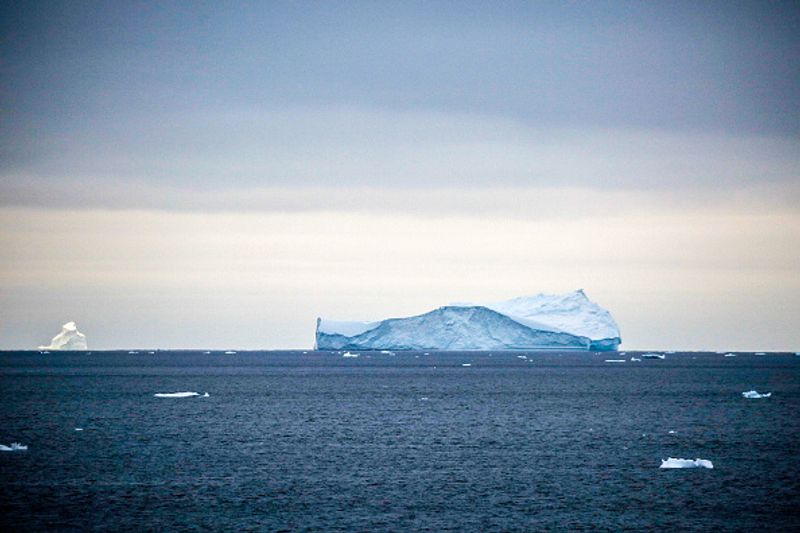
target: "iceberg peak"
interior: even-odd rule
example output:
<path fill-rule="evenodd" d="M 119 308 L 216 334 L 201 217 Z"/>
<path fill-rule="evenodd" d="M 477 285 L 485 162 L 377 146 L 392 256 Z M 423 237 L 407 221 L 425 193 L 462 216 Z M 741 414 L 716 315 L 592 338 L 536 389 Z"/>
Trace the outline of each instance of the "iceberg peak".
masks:
<path fill-rule="evenodd" d="M 74 321 L 69 321 L 63 325 L 60 333 L 55 336 L 47 346 L 39 346 L 40 350 L 88 350 L 86 338 L 84 334 L 79 332 Z"/>

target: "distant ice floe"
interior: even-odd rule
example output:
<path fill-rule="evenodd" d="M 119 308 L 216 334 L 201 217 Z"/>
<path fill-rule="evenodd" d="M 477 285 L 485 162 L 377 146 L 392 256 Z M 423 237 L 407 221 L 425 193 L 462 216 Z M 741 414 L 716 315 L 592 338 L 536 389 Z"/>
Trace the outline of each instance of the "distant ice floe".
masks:
<path fill-rule="evenodd" d="M 736 357 L 737 355 L 733 353 L 726 353 L 725 352 L 724 357 Z"/>
<path fill-rule="evenodd" d="M 664 354 L 656 353 L 645 353 L 641 355 L 641 358 L 646 359 L 657 359 L 662 360 L 666 359 Z"/>
<path fill-rule="evenodd" d="M 461 366 L 464 367 L 470 367 L 472 366 L 471 363 L 462 363 Z"/>
<path fill-rule="evenodd" d="M 771 392 L 769 393 L 759 393 L 755 390 L 749 390 L 751 391 L 742 392 L 742 396 L 745 398 L 751 399 L 768 398 L 771 396 Z"/>
<path fill-rule="evenodd" d="M 225 355 L 234 355 L 238 353 L 235 351 L 229 350 L 224 352 Z"/>
<path fill-rule="evenodd" d="M 15 442 L 8 446 L 0 444 L 0 451 L 12 452 L 15 451 L 26 451 L 28 448 L 28 446 L 17 442 Z"/>
<path fill-rule="evenodd" d="M 756 353 L 753 355 L 757 355 L 762 356 L 767 354 L 764 352 L 755 352 Z"/>
<path fill-rule="evenodd" d="M 207 397 L 211 396 L 207 392 L 202 395 L 197 392 L 192 392 L 186 391 L 184 392 L 162 393 L 155 393 L 154 396 L 161 398 L 177 398 L 200 397 Z"/>
<path fill-rule="evenodd" d="M 359 357 L 360 354 L 359 353 L 355 353 L 348 351 L 347 351 L 342 354 L 342 357 L 349 358 L 355 358 Z"/>
<path fill-rule="evenodd" d="M 662 460 L 661 469 L 693 468 L 703 468 L 714 469 L 713 464 L 710 460 L 698 459 L 693 460 L 678 458 L 673 458 L 671 457 L 666 460 Z"/>
<path fill-rule="evenodd" d="M 77 432 L 84 431 L 84 429 L 79 427 L 76 427 L 74 430 Z"/>
<path fill-rule="evenodd" d="M 624 359 L 607 359 L 603 362 L 610 363 L 624 363 L 627 361 Z"/>

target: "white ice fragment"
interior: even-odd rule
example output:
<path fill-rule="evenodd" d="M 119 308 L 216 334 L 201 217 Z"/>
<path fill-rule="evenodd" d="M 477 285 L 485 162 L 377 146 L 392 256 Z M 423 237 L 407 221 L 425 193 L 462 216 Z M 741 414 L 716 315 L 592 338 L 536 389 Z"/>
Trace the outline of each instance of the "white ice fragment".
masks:
<path fill-rule="evenodd" d="M 196 392 L 191 392 L 185 391 L 187 392 L 160 393 L 155 393 L 154 396 L 161 398 L 181 398 L 196 397 L 201 395 Z"/>
<path fill-rule="evenodd" d="M 461 366 L 464 367 L 470 367 L 472 366 L 471 363 L 462 363 Z"/>
<path fill-rule="evenodd" d="M 7 446 L 0 444 L 0 451 L 6 451 L 10 452 L 15 451 L 25 451 L 29 448 L 27 445 L 23 445 L 17 442 L 13 442 L 10 446 Z"/>
<path fill-rule="evenodd" d="M 635 362 L 641 362 L 642 359 L 641 358 L 637 358 L 632 356 L 630 359 L 630 361 Z"/>
<path fill-rule="evenodd" d="M 762 356 L 767 354 L 764 352 L 755 352 L 756 353 L 753 355 L 757 355 Z"/>
<path fill-rule="evenodd" d="M 228 350 L 223 353 L 227 355 L 232 355 L 237 353 L 236 351 Z"/>
<path fill-rule="evenodd" d="M 63 325 L 60 333 L 53 338 L 48 346 L 39 346 L 39 350 L 87 350 L 87 343 L 85 335 L 79 332 L 74 321 L 70 321 Z"/>
<path fill-rule="evenodd" d="M 670 434 L 674 434 L 677 433 L 673 430 L 669 430 L 668 433 Z"/>
<path fill-rule="evenodd" d="M 698 459 L 693 460 L 678 458 L 673 458 L 671 457 L 666 460 L 662 460 L 661 469 L 693 468 L 704 468 L 713 469 L 713 464 L 710 460 Z"/>
<path fill-rule="evenodd" d="M 605 362 L 608 363 L 624 363 L 627 361 L 624 359 L 606 359 Z"/>
<path fill-rule="evenodd" d="M 525 360 L 527 360 L 527 356 L 523 355 L 518 355 L 517 358 Z"/>
<path fill-rule="evenodd" d="M 736 357 L 736 354 L 732 353 L 726 353 L 725 352 L 724 357 Z"/>
<path fill-rule="evenodd" d="M 355 358 L 359 357 L 360 354 L 347 351 L 342 354 L 342 357 L 349 358 Z"/>
<path fill-rule="evenodd" d="M 75 429 L 76 432 L 82 431 L 85 429 L 77 427 Z"/>
<path fill-rule="evenodd" d="M 769 393 L 759 393 L 755 390 L 749 390 L 751 391 L 742 392 L 742 396 L 745 398 L 751 399 L 768 398 L 771 396 L 771 392 Z"/>
<path fill-rule="evenodd" d="M 663 360 L 665 359 L 665 355 L 658 353 L 645 353 L 641 355 L 641 358 L 646 359 L 654 359 Z"/>

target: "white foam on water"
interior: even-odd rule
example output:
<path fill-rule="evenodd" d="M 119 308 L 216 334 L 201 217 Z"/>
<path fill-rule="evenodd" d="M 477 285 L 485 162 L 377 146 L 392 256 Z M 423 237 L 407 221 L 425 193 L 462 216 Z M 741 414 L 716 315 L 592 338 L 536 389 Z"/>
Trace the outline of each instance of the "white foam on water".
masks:
<path fill-rule="evenodd" d="M 351 358 L 355 358 L 359 357 L 360 354 L 358 353 L 354 353 L 347 351 L 342 354 L 342 357 Z"/>
<path fill-rule="evenodd" d="M 661 469 L 671 469 L 694 468 L 703 468 L 714 469 L 713 464 L 710 460 L 698 459 L 693 460 L 669 457 L 667 460 L 662 460 Z"/>

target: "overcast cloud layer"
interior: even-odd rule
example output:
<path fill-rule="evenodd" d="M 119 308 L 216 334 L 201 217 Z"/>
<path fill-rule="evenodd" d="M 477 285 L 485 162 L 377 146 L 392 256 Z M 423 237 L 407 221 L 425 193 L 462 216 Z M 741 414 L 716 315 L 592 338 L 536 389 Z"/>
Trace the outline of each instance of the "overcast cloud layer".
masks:
<path fill-rule="evenodd" d="M 583 288 L 618 316 L 626 347 L 800 349 L 800 258 L 797 254 L 800 230 L 800 8 L 793 2 L 503 2 L 169 3 L 6 2 L 0 8 L 0 297 L 0 349 L 44 342 L 67 319 L 87 324 L 96 348 L 137 345 L 172 347 L 309 347 L 316 314 L 367 319 L 420 311 L 450 301 L 492 301 L 516 295 Z"/>

